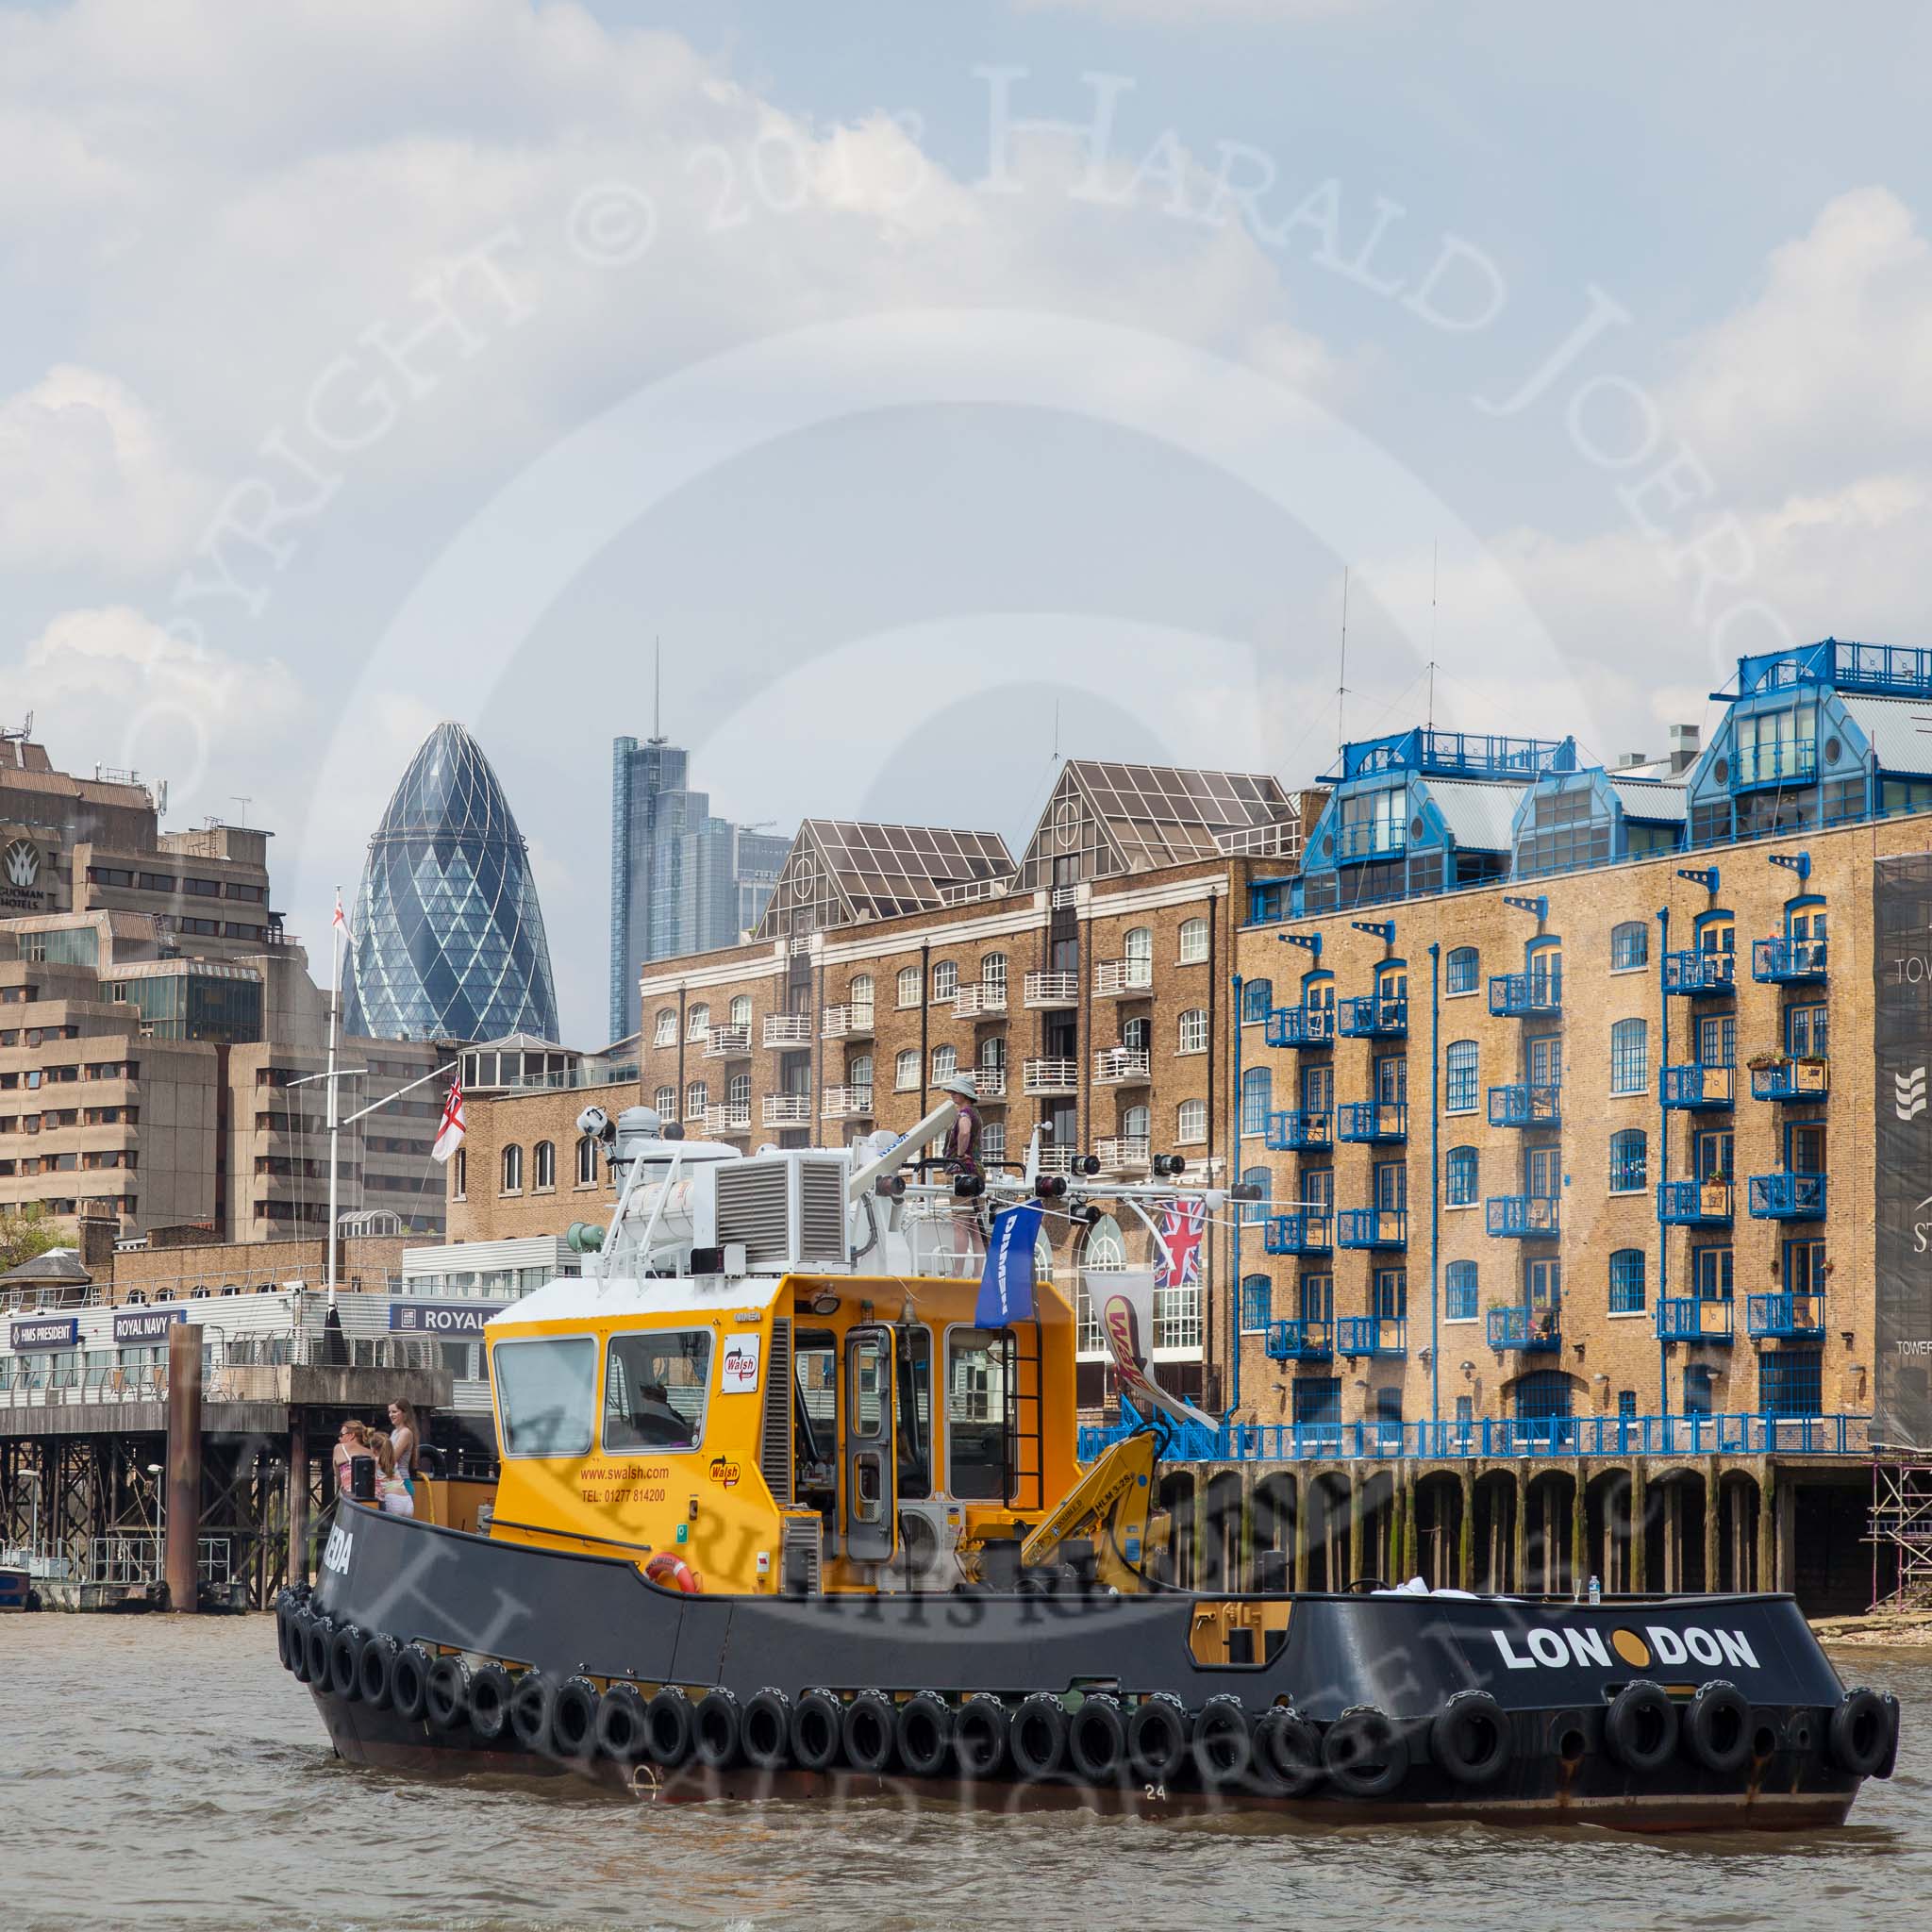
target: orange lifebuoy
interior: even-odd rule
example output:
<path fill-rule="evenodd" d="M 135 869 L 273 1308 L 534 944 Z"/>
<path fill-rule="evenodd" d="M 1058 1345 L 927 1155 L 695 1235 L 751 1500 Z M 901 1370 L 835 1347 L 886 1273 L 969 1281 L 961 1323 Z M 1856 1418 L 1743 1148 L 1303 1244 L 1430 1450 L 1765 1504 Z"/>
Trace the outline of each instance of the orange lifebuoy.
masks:
<path fill-rule="evenodd" d="M 688 1593 L 701 1593 L 703 1587 L 701 1576 L 674 1552 L 663 1552 L 654 1557 L 646 1567 L 645 1574 L 647 1578 L 660 1587 Z"/>

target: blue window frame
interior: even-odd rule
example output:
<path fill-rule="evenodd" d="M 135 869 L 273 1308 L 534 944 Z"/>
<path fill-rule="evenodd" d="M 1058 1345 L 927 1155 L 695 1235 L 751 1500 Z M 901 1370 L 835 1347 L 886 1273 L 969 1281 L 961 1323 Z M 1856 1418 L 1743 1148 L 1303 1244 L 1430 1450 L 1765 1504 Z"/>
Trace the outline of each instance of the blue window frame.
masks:
<path fill-rule="evenodd" d="M 1824 1290 L 1825 1242 L 1822 1240 L 1794 1240 L 1784 1244 L 1783 1289 L 1793 1295 L 1823 1293 Z"/>
<path fill-rule="evenodd" d="M 1444 1174 L 1444 1196 L 1446 1205 L 1454 1207 L 1474 1206 L 1479 1198 L 1479 1165 L 1477 1150 L 1474 1146 L 1463 1145 L 1450 1149 L 1445 1158 Z"/>
<path fill-rule="evenodd" d="M 1687 1364 L 1683 1372 L 1683 1413 L 1688 1416 L 1708 1415 L 1713 1412 L 1712 1369 L 1706 1364 Z"/>
<path fill-rule="evenodd" d="M 1378 1319 L 1386 1321 L 1406 1318 L 1406 1269 L 1386 1269 L 1375 1272 L 1374 1287 L 1374 1312 Z"/>
<path fill-rule="evenodd" d="M 1400 1427 L 1403 1420 L 1402 1391 L 1399 1386 L 1384 1387 L 1375 1390 L 1375 1420 L 1378 1424 Z"/>
<path fill-rule="evenodd" d="M 1648 924 L 1641 920 L 1620 924 L 1613 927 L 1610 939 L 1610 962 L 1612 971 L 1624 971 L 1644 967 L 1648 959 Z"/>
<path fill-rule="evenodd" d="M 1295 1424 L 1332 1424 L 1339 1426 L 1341 1419 L 1340 1377 L 1298 1378 L 1292 1382 L 1292 1418 Z"/>
<path fill-rule="evenodd" d="M 1272 1299 L 1272 1280 L 1265 1274 L 1249 1274 L 1241 1282 L 1241 1327 L 1244 1334 L 1265 1332 L 1270 1323 Z"/>
<path fill-rule="evenodd" d="M 1694 1247 L 1690 1250 L 1692 1286 L 1698 1299 L 1731 1301 L 1733 1297 L 1733 1248 L 1727 1244 Z"/>
<path fill-rule="evenodd" d="M 1608 1264 L 1608 1311 L 1613 1314 L 1630 1314 L 1643 1312 L 1646 1296 L 1645 1273 L 1645 1256 L 1641 1249 L 1627 1248 L 1612 1252 Z"/>
<path fill-rule="evenodd" d="M 1795 1058 L 1824 1058 L 1828 1056 L 1827 1007 L 1820 1002 L 1790 1006 L 1787 1012 L 1787 1049 Z"/>
<path fill-rule="evenodd" d="M 1299 1290 L 1300 1319 L 1306 1322 L 1327 1322 L 1333 1320 L 1333 1278 L 1331 1274 L 1307 1274 L 1300 1277 Z"/>
<path fill-rule="evenodd" d="M 1264 1221 L 1271 1210 L 1273 1175 L 1271 1168 L 1257 1165 L 1243 1170 L 1241 1176 L 1242 1183 L 1260 1189 L 1258 1199 L 1243 1204 L 1241 1219 L 1245 1223 L 1253 1224 Z"/>
<path fill-rule="evenodd" d="M 1267 1115 L 1272 1106 L 1272 1071 L 1263 1067 L 1246 1070 L 1241 1076 L 1241 1133 L 1244 1136 L 1258 1136 L 1265 1131 Z"/>
<path fill-rule="evenodd" d="M 1568 1418 L 1572 1413 L 1572 1384 L 1569 1376 L 1560 1371 L 1541 1370 L 1523 1374 L 1515 1385 L 1516 1416 L 1520 1420 Z"/>
<path fill-rule="evenodd" d="M 1448 1112 L 1475 1112 L 1478 1102 L 1478 1047 L 1474 1041 L 1457 1041 L 1447 1045 L 1445 1059 L 1444 1109 Z"/>
<path fill-rule="evenodd" d="M 1378 1163 L 1373 1170 L 1373 1203 L 1379 1213 L 1399 1213 L 1406 1209 L 1406 1163 L 1399 1161 Z"/>
<path fill-rule="evenodd" d="M 1814 1417 L 1822 1414 L 1822 1351 L 1816 1348 L 1785 1348 L 1764 1353 L 1759 1361 L 1759 1411 L 1765 1417 Z"/>
<path fill-rule="evenodd" d="M 1610 1029 L 1610 1091 L 1613 1095 L 1641 1093 L 1647 1091 L 1647 1023 L 1640 1017 L 1616 1021 Z"/>
<path fill-rule="evenodd" d="M 1478 1280 L 1476 1264 L 1469 1259 L 1450 1262 L 1445 1272 L 1445 1313 L 1448 1320 L 1474 1320 L 1478 1310 Z"/>
<path fill-rule="evenodd" d="M 1636 1391 L 1631 1390 L 1624 1390 L 1618 1392 L 1618 1414 L 1620 1419 L 1628 1420 L 1636 1418 L 1638 1411 L 1638 1399 Z"/>
<path fill-rule="evenodd" d="M 1474 1424 L 1474 1397 L 1467 1394 L 1458 1394 L 1456 1398 L 1455 1421 L 1459 1430 L 1468 1430 Z"/>
<path fill-rule="evenodd" d="M 1641 1192 L 1647 1189 L 1647 1139 L 1642 1129 L 1625 1129 L 1612 1135 L 1609 1143 L 1609 1189 L 1611 1192 Z"/>
<path fill-rule="evenodd" d="M 1301 1080 L 1302 1108 L 1304 1111 L 1320 1113 L 1333 1110 L 1334 1073 L 1332 1064 L 1320 1063 L 1304 1068 Z"/>
<path fill-rule="evenodd" d="M 1273 1006 L 1272 979 L 1256 979 L 1244 982 L 1242 992 L 1241 1018 L 1244 1025 L 1265 1022 Z"/>
<path fill-rule="evenodd" d="M 1256 924 L 1278 923 L 1290 917 L 1291 912 L 1291 880 L 1270 880 L 1255 883 L 1250 890 L 1249 921 Z"/>
<path fill-rule="evenodd" d="M 1478 951 L 1475 947 L 1465 946 L 1452 949 L 1447 957 L 1445 974 L 1445 991 L 1451 994 L 1474 992 L 1480 984 L 1480 962 Z"/>

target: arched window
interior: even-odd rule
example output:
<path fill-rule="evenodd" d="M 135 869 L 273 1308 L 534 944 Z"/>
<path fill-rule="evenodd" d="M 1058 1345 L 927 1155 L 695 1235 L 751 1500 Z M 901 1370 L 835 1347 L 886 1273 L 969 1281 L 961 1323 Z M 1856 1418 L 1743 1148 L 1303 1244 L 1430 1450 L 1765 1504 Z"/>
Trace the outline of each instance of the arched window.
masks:
<path fill-rule="evenodd" d="M 938 1084 L 956 1076 L 958 1069 L 958 1058 L 957 1050 L 952 1044 L 941 1044 L 932 1050 L 932 1082 Z"/>
<path fill-rule="evenodd" d="M 1241 1077 L 1240 1131 L 1243 1137 L 1263 1134 L 1272 1102 L 1272 1073 L 1267 1067 L 1244 1070 Z"/>
<path fill-rule="evenodd" d="M 1272 1280 L 1266 1274 L 1252 1274 L 1242 1277 L 1241 1296 L 1241 1329 L 1243 1334 L 1265 1333 L 1270 1324 L 1272 1301 Z"/>
<path fill-rule="evenodd" d="M 1476 1263 L 1467 1259 L 1449 1262 L 1444 1274 L 1445 1297 L 1445 1319 L 1452 1321 L 1474 1321 L 1478 1311 L 1478 1279 Z"/>
<path fill-rule="evenodd" d="M 1125 1021 L 1121 1026 L 1121 1044 L 1131 1052 L 1146 1052 L 1151 1050 L 1152 1039 L 1152 1022 L 1146 1014 L 1139 1014 Z"/>
<path fill-rule="evenodd" d="M 917 1049 L 906 1049 L 896 1056 L 894 1084 L 896 1091 L 917 1091 L 920 1084 L 920 1057 Z"/>
<path fill-rule="evenodd" d="M 674 1086 L 662 1085 L 656 1089 L 654 1096 L 654 1108 L 662 1121 L 674 1121 L 676 1116 L 676 1093 Z"/>
<path fill-rule="evenodd" d="M 523 1151 L 520 1145 L 511 1142 L 503 1148 L 501 1156 L 501 1189 L 505 1193 L 521 1191 L 523 1181 Z"/>
<path fill-rule="evenodd" d="M 710 1008 L 708 1003 L 699 1003 L 691 1007 L 688 1013 L 687 1039 L 692 1041 L 704 1041 L 708 1034 L 710 1024 Z"/>
<path fill-rule="evenodd" d="M 591 1137 L 587 1135 L 578 1137 L 575 1149 L 575 1184 L 580 1187 L 594 1186 L 598 1176 L 598 1143 Z"/>
<path fill-rule="evenodd" d="M 1613 1314 L 1637 1314 L 1644 1311 L 1646 1298 L 1645 1274 L 1645 1256 L 1641 1249 L 1628 1248 L 1613 1251 L 1608 1259 L 1608 1311 Z"/>
<path fill-rule="evenodd" d="M 1645 922 L 1633 921 L 1617 924 L 1612 929 L 1610 937 L 1610 967 L 1613 972 L 1634 971 L 1647 965 L 1649 927 Z"/>
<path fill-rule="evenodd" d="M 941 960 L 932 967 L 932 997 L 935 1002 L 950 1002 L 957 996 L 958 982 L 958 971 L 957 963 L 951 960 Z"/>
<path fill-rule="evenodd" d="M 1122 1137 L 1145 1141 L 1151 1138 L 1151 1109 L 1145 1104 L 1127 1108 L 1122 1116 Z"/>
<path fill-rule="evenodd" d="M 1480 964 L 1478 950 L 1471 945 L 1451 949 L 1445 963 L 1445 993 L 1451 996 L 1473 993 L 1478 990 L 1480 978 Z"/>
<path fill-rule="evenodd" d="M 1269 1214 L 1272 1198 L 1273 1171 L 1264 1165 L 1254 1165 L 1242 1171 L 1241 1178 L 1244 1185 L 1258 1190 L 1257 1198 L 1242 1204 L 1240 1217 L 1245 1224 L 1258 1224 L 1265 1222 Z"/>
<path fill-rule="evenodd" d="M 1645 1132 L 1640 1129 L 1625 1129 L 1612 1135 L 1609 1143 L 1609 1191 L 1614 1193 L 1643 1192 L 1647 1184 L 1647 1141 Z"/>
<path fill-rule="evenodd" d="M 1544 1370 L 1532 1372 L 1520 1376 L 1515 1386 L 1516 1417 L 1520 1420 L 1543 1420 L 1569 1417 L 1572 1413 L 1573 1386 L 1569 1375 L 1563 1372 Z"/>
<path fill-rule="evenodd" d="M 1205 1143 L 1208 1137 L 1208 1111 L 1205 1100 L 1191 1099 L 1180 1103 L 1176 1116 L 1176 1140 L 1178 1144 L 1185 1145 Z"/>
<path fill-rule="evenodd" d="M 980 1156 L 983 1166 L 997 1167 L 1006 1160 L 1007 1131 L 1005 1122 L 989 1120 L 982 1127 Z"/>
<path fill-rule="evenodd" d="M 848 988 L 848 1003 L 855 1008 L 863 1008 L 868 1018 L 874 1004 L 874 983 L 872 974 L 857 974 L 850 980 Z"/>
<path fill-rule="evenodd" d="M 979 976 L 982 988 L 1005 990 L 1008 977 L 1008 956 L 1003 952 L 992 952 L 983 956 L 980 962 Z"/>
<path fill-rule="evenodd" d="M 1477 1043 L 1474 1041 L 1457 1041 L 1448 1045 L 1445 1056 L 1444 1109 L 1445 1113 L 1473 1113 L 1477 1110 L 1479 1094 Z"/>
<path fill-rule="evenodd" d="M 898 971 L 896 981 L 896 997 L 898 1007 L 902 1008 L 915 1008 L 921 1004 L 921 974 L 917 967 L 908 966 Z"/>
<path fill-rule="evenodd" d="M 753 1002 L 750 994 L 739 994 L 731 1000 L 729 1010 L 729 1024 L 734 1027 L 749 1027 L 753 1015 Z"/>
<path fill-rule="evenodd" d="M 1470 1207 L 1475 1205 L 1479 1197 L 1479 1166 L 1477 1150 L 1472 1145 L 1460 1145 L 1448 1150 L 1444 1166 L 1444 1205 L 1451 1207 Z"/>
<path fill-rule="evenodd" d="M 675 1008 L 666 1008 L 658 1010 L 655 1023 L 654 1044 L 658 1047 L 675 1046 L 676 1040 L 677 1014 Z"/>
<path fill-rule="evenodd" d="M 532 1186 L 537 1190 L 555 1189 L 556 1153 L 554 1142 L 546 1140 L 535 1143 L 532 1152 Z"/>
<path fill-rule="evenodd" d="M 728 1079 L 725 1097 L 727 1106 L 735 1109 L 748 1110 L 751 1099 L 752 1080 L 749 1073 L 741 1073 L 733 1075 Z"/>
<path fill-rule="evenodd" d="M 979 1045 L 977 1062 L 981 1070 L 995 1070 L 1003 1073 L 1007 1064 L 1007 1042 L 1004 1035 L 994 1035 L 982 1040 Z"/>
<path fill-rule="evenodd" d="M 1181 964 L 1199 963 L 1208 959 L 1209 947 L 1209 925 L 1207 919 L 1197 917 L 1184 921 L 1179 929 L 1178 959 Z"/>
<path fill-rule="evenodd" d="M 1107 1348 L 1101 1323 L 1098 1298 L 1091 1291 L 1086 1276 L 1122 1272 L 1126 1266 L 1125 1245 L 1119 1224 L 1111 1215 L 1104 1214 L 1087 1229 L 1080 1248 L 1080 1274 L 1077 1285 L 1077 1349 L 1093 1354 Z"/>
<path fill-rule="evenodd" d="M 1639 1017 L 1613 1022 L 1610 1039 L 1610 1093 L 1615 1094 L 1640 1094 L 1647 1091 L 1647 1023 Z"/>
<path fill-rule="evenodd" d="M 854 1057 L 848 1063 L 846 1083 L 849 1087 L 870 1091 L 873 1084 L 874 1059 L 870 1054 Z"/>
<path fill-rule="evenodd" d="M 1273 1006 L 1272 979 L 1251 979 L 1243 983 L 1241 998 L 1241 1021 L 1244 1025 L 1265 1023 Z"/>
<path fill-rule="evenodd" d="M 700 1079 L 689 1082 L 686 1087 L 684 1114 L 687 1121 L 702 1119 L 708 1103 L 708 1081 Z"/>
<path fill-rule="evenodd" d="M 1208 1049 L 1208 1021 L 1205 1009 L 1188 1009 L 1179 1014 L 1177 1025 L 1177 1051 L 1182 1054 L 1205 1053 Z"/>
<path fill-rule="evenodd" d="M 1144 989 L 1152 987 L 1153 977 L 1154 936 L 1151 928 L 1142 926 L 1129 929 L 1124 936 L 1124 950 L 1126 969 L 1125 983 L 1130 989 Z"/>

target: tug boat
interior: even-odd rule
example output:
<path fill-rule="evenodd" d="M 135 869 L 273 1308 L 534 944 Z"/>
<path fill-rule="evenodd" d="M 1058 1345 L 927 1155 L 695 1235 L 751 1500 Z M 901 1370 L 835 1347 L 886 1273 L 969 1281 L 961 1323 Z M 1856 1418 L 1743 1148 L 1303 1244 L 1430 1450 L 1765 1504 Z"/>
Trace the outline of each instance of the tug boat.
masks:
<path fill-rule="evenodd" d="M 1114 1445 L 1084 1471 L 1074 1458 L 1074 1307 L 1047 1278 L 996 1310 L 987 1297 L 1012 1280 L 1008 1215 L 1030 1205 L 1080 1217 L 1084 1180 L 1039 1174 L 1037 1142 L 1019 1176 L 904 1173 L 955 1117 L 949 1101 L 905 1137 L 844 1151 L 738 1149 L 679 1140 L 646 1108 L 579 1123 L 603 1142 L 620 1189 L 608 1226 L 574 1229 L 588 1273 L 541 1288 L 486 1326 L 501 1465 L 493 1485 L 439 1485 L 435 1523 L 338 1501 L 314 1584 L 276 1600 L 277 1647 L 345 1760 L 404 1772 L 576 1774 L 658 1800 L 911 1791 L 993 1807 L 1257 1807 L 1337 1817 L 1577 1821 L 1638 1830 L 1824 1827 L 1843 1822 L 1864 1777 L 1890 1775 L 1900 1718 L 1892 1697 L 1843 1687 L 1790 1595 L 1494 1597 L 1361 1584 L 1344 1592 L 1196 1593 L 1162 1580 L 1165 1523 L 1153 1506 L 1164 1420 Z M 1153 1380 L 1131 1309 L 1108 1309 L 1118 1361 L 1142 1403 L 1185 1413 Z M 1137 1214 L 1177 1194 L 1160 1181 L 1104 1191 Z"/>

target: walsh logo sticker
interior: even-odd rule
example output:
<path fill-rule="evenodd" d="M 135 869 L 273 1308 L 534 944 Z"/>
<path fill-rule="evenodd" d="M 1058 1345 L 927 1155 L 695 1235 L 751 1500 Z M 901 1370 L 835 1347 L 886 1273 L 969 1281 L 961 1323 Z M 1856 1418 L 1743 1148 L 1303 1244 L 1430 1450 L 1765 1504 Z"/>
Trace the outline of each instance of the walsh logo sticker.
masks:
<path fill-rule="evenodd" d="M 1509 1633 L 1494 1628 L 1490 1633 L 1508 1669 L 1613 1667 L 1614 1660 L 1635 1669 L 1693 1662 L 1707 1666 L 1725 1665 L 1755 1670 L 1760 1667 L 1748 1640 L 1739 1630 L 1707 1630 L 1698 1626 L 1649 1626 L 1643 1633 L 1624 1625 L 1606 1633 L 1565 1625 L 1560 1630 L 1544 1627 L 1530 1629 L 1522 1641 L 1528 1654 L 1518 1650 Z"/>

